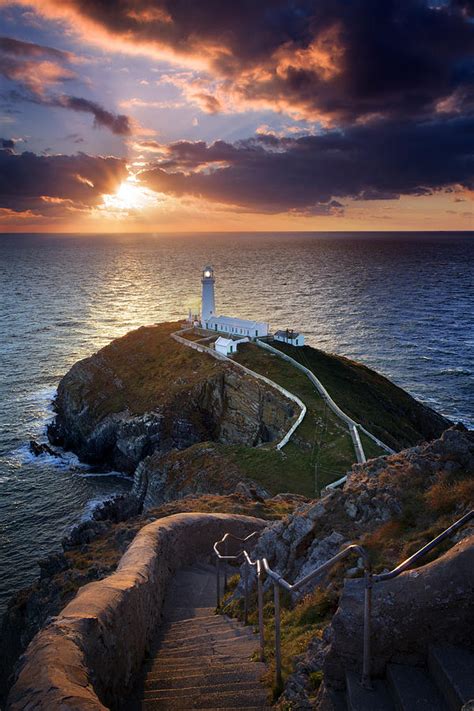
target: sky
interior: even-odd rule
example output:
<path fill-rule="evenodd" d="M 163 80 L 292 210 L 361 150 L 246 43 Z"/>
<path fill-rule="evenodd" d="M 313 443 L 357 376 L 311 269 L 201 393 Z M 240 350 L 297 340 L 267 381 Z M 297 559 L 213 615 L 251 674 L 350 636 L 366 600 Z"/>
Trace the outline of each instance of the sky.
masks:
<path fill-rule="evenodd" d="M 203 0 L 0 0 L 0 232 L 126 232 L 301 230 L 474 230 L 474 0 Z"/>

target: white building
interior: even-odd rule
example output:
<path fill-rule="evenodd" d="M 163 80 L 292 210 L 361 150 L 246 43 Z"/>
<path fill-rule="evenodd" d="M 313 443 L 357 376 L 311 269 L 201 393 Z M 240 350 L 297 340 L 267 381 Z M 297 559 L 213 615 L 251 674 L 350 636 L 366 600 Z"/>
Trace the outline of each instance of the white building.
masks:
<path fill-rule="evenodd" d="M 224 316 L 216 316 L 215 311 L 215 303 L 214 288 L 215 280 L 213 267 L 209 265 L 203 269 L 202 276 L 202 296 L 201 323 L 202 327 L 232 337 L 240 337 L 255 338 L 268 335 L 269 329 L 268 323 L 254 321 Z"/>
<path fill-rule="evenodd" d="M 237 340 L 225 338 L 221 336 L 215 341 L 215 350 L 219 353 L 223 355 L 228 356 L 237 353 L 238 344 L 248 342 L 248 338 L 237 339 Z"/>
<path fill-rule="evenodd" d="M 207 319 L 203 319 L 203 324 L 205 328 L 211 330 L 231 336 L 239 336 L 251 338 L 255 338 L 268 335 L 269 329 L 268 323 L 253 321 L 231 317 L 221 316 L 215 316 Z"/>
<path fill-rule="evenodd" d="M 214 286 L 215 282 L 213 269 L 212 266 L 207 266 L 203 269 L 201 284 L 202 282 L 202 302 L 201 317 L 203 322 L 215 315 L 215 307 Z"/>
<path fill-rule="evenodd" d="M 304 346 L 304 335 L 289 329 L 276 331 L 274 335 L 274 340 L 286 343 L 295 346 L 299 347 Z"/>

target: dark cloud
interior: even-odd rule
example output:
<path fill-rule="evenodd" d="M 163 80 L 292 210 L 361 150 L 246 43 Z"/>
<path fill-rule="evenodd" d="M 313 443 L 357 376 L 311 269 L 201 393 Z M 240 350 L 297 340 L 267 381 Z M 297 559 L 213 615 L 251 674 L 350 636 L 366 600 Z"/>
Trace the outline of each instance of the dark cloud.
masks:
<path fill-rule="evenodd" d="M 45 103 L 51 106 L 56 106 L 73 110 L 73 111 L 91 113 L 94 117 L 94 125 L 97 127 L 104 127 L 108 129 L 113 133 L 117 135 L 130 135 L 131 131 L 130 119 L 126 115 L 120 114 L 115 114 L 105 109 L 97 103 L 83 98 L 65 95 L 54 97 L 50 97 Z"/>
<path fill-rule="evenodd" d="M 116 39 L 120 46 L 140 47 L 145 52 L 170 51 L 184 58 L 205 60 L 215 81 L 214 91 L 201 90 L 201 99 L 208 101 L 208 110 L 218 111 L 227 95 L 234 107 L 243 104 L 266 105 L 309 118 L 348 123 L 382 116 L 391 118 L 424 117 L 437 110 L 453 113 L 473 105 L 472 74 L 474 31 L 471 0 L 448 0 L 441 2 L 422 0 L 267 0 L 222 3 L 218 0 L 207 0 L 191 3 L 187 0 L 127 0 L 117 3 L 106 0 L 68 0 L 67 7 L 88 38 L 110 47 Z M 45 14 L 64 15 L 65 0 L 32 0 Z"/>
<path fill-rule="evenodd" d="M 72 53 L 47 46 L 41 45 L 34 43 L 22 41 L 9 37 L 2 36 L 0 39 L 0 52 L 11 55 L 24 57 L 47 58 L 62 61 L 72 61 L 75 57 Z"/>
<path fill-rule="evenodd" d="M 28 152 L 17 155 L 8 150 L 0 150 L 0 207 L 16 211 L 34 210 L 42 213 L 49 210 L 54 206 L 56 210 L 74 207 L 80 208 L 91 207 L 100 203 L 102 193 L 113 193 L 121 182 L 127 177 L 125 162 L 116 158 L 93 156 L 82 154 L 70 156 L 65 155 L 41 156 Z"/>
<path fill-rule="evenodd" d="M 53 92 L 52 87 L 75 78 L 75 74 L 66 64 L 74 58 L 73 54 L 49 47 L 4 37 L 0 39 L 0 74 L 21 87 L 23 92 L 14 91 L 9 93 L 10 101 L 28 101 L 47 106 L 53 106 L 93 114 L 95 127 L 104 127 L 117 135 L 129 135 L 131 131 L 129 118 L 122 114 L 115 114 L 94 101 L 79 97 Z"/>
<path fill-rule="evenodd" d="M 461 118 L 442 122 L 387 122 L 296 138 L 282 138 L 266 135 L 233 144 L 221 141 L 208 145 L 203 142 L 180 141 L 163 148 L 163 156 L 153 168 L 142 173 L 140 179 L 155 190 L 180 196 L 191 195 L 256 211 L 278 212 L 295 211 L 307 213 L 337 206 L 330 202 L 346 198 L 365 199 L 394 199 L 402 195 L 424 195 L 455 184 L 474 189 L 474 119 Z"/>
<path fill-rule="evenodd" d="M 4 149 L 9 149 L 13 150 L 15 146 L 15 144 L 14 140 L 10 139 L 0 138 L 0 147 Z"/>

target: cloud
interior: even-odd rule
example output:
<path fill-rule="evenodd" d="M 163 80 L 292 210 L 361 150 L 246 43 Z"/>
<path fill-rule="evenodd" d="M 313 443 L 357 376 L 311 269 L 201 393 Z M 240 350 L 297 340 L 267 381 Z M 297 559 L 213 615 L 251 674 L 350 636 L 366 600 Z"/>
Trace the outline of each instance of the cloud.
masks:
<path fill-rule="evenodd" d="M 471 0 L 447 0 L 441 3 L 424 0 L 299 0 L 262 0 L 246 3 L 217 3 L 213 0 L 191 3 L 181 0 L 171 3 L 160 0 L 141 4 L 127 0 L 118 4 L 105 0 L 18 0 L 23 4 L 35 7 L 40 14 L 65 20 L 81 31 L 86 39 L 108 47 L 176 59 L 209 72 L 208 91 L 204 85 L 192 98 L 209 111 L 226 110 L 226 101 L 234 108 L 269 107 L 296 116 L 331 124 L 373 120 L 380 117 L 398 119 L 427 117 L 440 101 L 458 111 L 473 104 L 472 79 L 472 52 L 474 37 Z M 210 95 L 217 103 L 206 100 Z"/>
<path fill-rule="evenodd" d="M 467 189 L 474 188 L 474 119 L 462 118 L 440 122 L 385 122 L 374 125 L 358 125 L 342 131 L 334 130 L 302 137 L 279 137 L 272 135 L 258 135 L 254 138 L 232 144 L 222 141 L 212 143 L 181 141 L 166 146 L 158 144 L 152 148 L 162 153 L 153 168 L 143 171 L 140 180 L 157 191 L 179 196 L 194 196 L 259 212 L 277 213 L 287 211 L 308 214 L 342 208 L 339 201 L 345 198 L 380 200 L 394 199 L 402 195 L 421 196 L 454 185 Z"/>
<path fill-rule="evenodd" d="M 78 112 L 92 113 L 95 127 L 104 127 L 118 135 L 129 135 L 131 131 L 131 123 L 127 116 L 109 111 L 96 102 L 80 97 L 63 94 L 58 94 L 51 90 L 55 85 L 77 78 L 75 73 L 63 64 L 75 60 L 75 55 L 49 47 L 5 37 L 0 39 L 0 74 L 22 87 L 23 93 L 14 91 L 9 94 L 10 101 L 28 101 L 46 106 L 60 107 Z"/>
<path fill-rule="evenodd" d="M 15 146 L 15 144 L 14 140 L 10 139 L 0 138 L 0 144 L 1 148 L 5 149 L 9 149 L 13 150 Z"/>
<path fill-rule="evenodd" d="M 16 155 L 10 150 L 0 150 L 0 208 L 18 212 L 32 210 L 39 214 L 47 214 L 54 207 L 55 212 L 63 213 L 75 209 L 84 209 L 92 207 L 100 203 L 102 194 L 114 192 L 127 175 L 127 171 L 124 161 L 110 157 L 90 156 L 85 154 L 42 156 L 29 152 Z"/>
<path fill-rule="evenodd" d="M 79 97 L 64 95 L 51 97 L 46 101 L 47 105 L 70 109 L 77 112 L 82 112 L 91 113 L 94 117 L 94 125 L 97 127 L 104 127 L 110 130 L 113 134 L 126 136 L 131 134 L 131 125 L 130 120 L 126 115 L 120 114 L 115 114 L 105 109 L 98 103 Z"/>

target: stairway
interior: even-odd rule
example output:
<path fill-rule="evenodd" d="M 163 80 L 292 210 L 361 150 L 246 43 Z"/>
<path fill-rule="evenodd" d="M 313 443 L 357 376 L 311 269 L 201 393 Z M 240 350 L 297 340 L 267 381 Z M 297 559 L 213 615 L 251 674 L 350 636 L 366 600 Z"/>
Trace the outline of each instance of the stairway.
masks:
<path fill-rule="evenodd" d="M 268 701 L 268 693 L 260 681 L 266 665 L 251 660 L 258 647 L 258 640 L 255 634 L 235 620 L 215 614 L 216 579 L 215 568 L 207 565 L 197 565 L 179 571 L 170 585 L 165 602 L 163 622 L 143 670 L 138 686 L 126 707 L 128 711 L 179 711 L 187 709 L 203 709 L 207 711 L 229 709 L 263 710 L 271 707 Z"/>
<path fill-rule="evenodd" d="M 347 693 L 347 711 L 460 711 L 464 704 L 474 699 L 474 654 L 466 650 L 445 645 L 430 647 L 427 666 L 423 668 L 399 664 L 388 664 L 385 680 L 375 680 L 373 691 L 367 691 L 360 686 L 359 676 L 351 672 L 346 675 Z"/>

